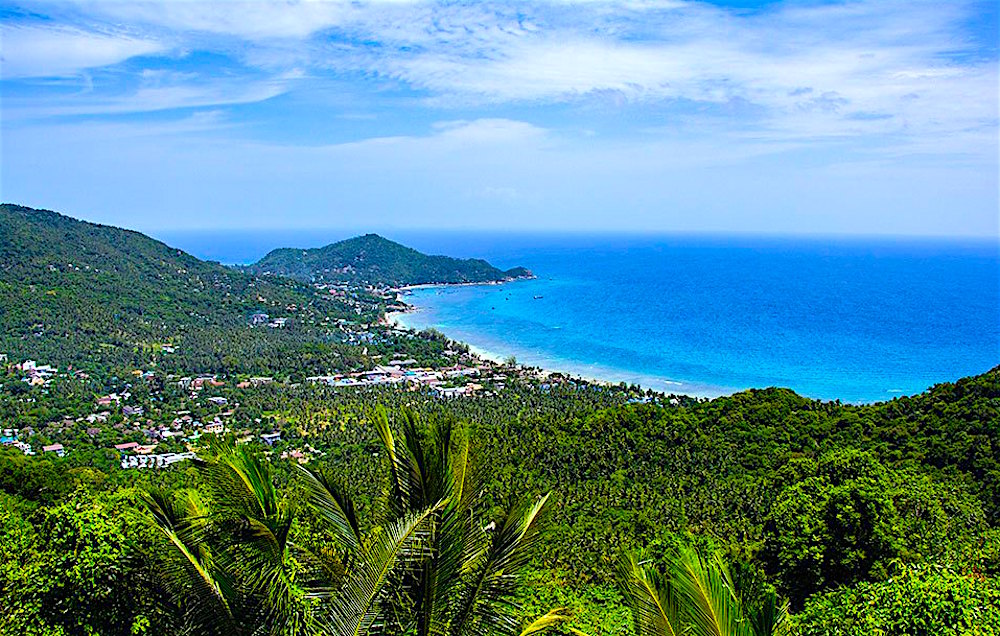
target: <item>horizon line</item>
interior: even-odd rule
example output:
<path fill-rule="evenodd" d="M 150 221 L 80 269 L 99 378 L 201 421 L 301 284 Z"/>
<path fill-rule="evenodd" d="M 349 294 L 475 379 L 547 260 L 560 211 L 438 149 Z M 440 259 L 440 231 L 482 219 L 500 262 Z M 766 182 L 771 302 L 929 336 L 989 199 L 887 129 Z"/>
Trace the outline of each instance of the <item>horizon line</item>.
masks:
<path fill-rule="evenodd" d="M 87 219 L 49 208 L 3 200 L 0 205 L 11 205 L 56 213 L 83 222 L 139 232 L 151 236 L 157 233 L 176 234 L 244 232 L 246 233 L 295 232 L 330 232 L 349 233 L 351 238 L 367 234 L 400 233 L 502 234 L 528 236 L 534 235 L 573 236 L 619 236 L 624 237 L 685 236 L 795 239 L 839 239 L 844 240 L 883 239 L 995 242 L 1000 246 L 1000 229 L 992 235 L 978 234 L 934 234 L 891 232 L 807 231 L 787 230 L 628 228 L 579 228 L 573 227 L 563 228 L 545 227 L 522 229 L 504 227 L 434 226 L 407 226 L 307 225 L 199 226 L 171 227 L 142 225 L 127 226 Z"/>

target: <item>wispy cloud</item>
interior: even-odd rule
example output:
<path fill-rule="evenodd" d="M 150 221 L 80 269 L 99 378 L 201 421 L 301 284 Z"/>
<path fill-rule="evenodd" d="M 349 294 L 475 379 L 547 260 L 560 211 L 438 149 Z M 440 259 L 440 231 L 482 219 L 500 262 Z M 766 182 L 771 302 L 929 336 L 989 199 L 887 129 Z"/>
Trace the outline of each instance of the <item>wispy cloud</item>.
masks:
<path fill-rule="evenodd" d="M 580 5 L 443 5 L 423 3 L 245 2 L 236 3 L 180 2 L 115 3 L 84 1 L 71 3 L 65 19 L 77 22 L 60 28 L 14 27 L 6 37 L 5 76 L 60 75 L 164 50 L 163 40 L 180 49 L 208 49 L 234 56 L 249 66 L 276 75 L 302 69 L 319 76 L 331 73 L 392 80 L 423 93 L 428 106 L 460 108 L 486 104 L 575 102 L 615 95 L 626 104 L 659 104 L 668 115 L 678 106 L 743 103 L 760 108 L 747 124 L 795 135 L 863 135 L 873 133 L 947 133 L 997 123 L 997 62 L 995 51 L 984 51 L 961 32 L 977 4 L 866 1 L 844 4 L 797 6 L 785 4 L 749 14 L 694 2 L 597 2 Z M 108 107 L 117 113 L 132 102 L 137 110 L 200 103 L 204 85 L 188 90 L 177 86 L 163 90 L 136 89 L 131 100 L 116 101 Z M 250 92 L 220 82 L 218 91 L 235 90 L 234 104 L 273 96 L 274 88 Z M 85 31 L 125 23 L 142 35 Z"/>
<path fill-rule="evenodd" d="M 78 166 L 88 167 L 91 153 L 134 158 L 121 169 L 156 169 L 144 157 L 170 157 L 177 171 L 198 165 L 188 176 L 210 174 L 246 194 L 268 185 L 289 196 L 329 194 L 328 173 L 351 175 L 350 183 L 389 205 L 402 204 L 387 193 L 396 188 L 440 205 L 490 200 L 493 211 L 525 210 L 527 223 L 556 208 L 634 205 L 638 219 L 654 217 L 660 205 L 688 211 L 749 200 L 749 195 L 724 199 L 716 185 L 722 179 L 744 180 L 736 190 L 770 200 L 757 184 L 812 179 L 840 208 L 883 209 L 891 193 L 914 202 L 913 192 L 975 192 L 976 227 L 995 226 L 998 129 L 998 39 L 995 7 L 977 0 L 945 2 L 885 0 L 764 4 L 751 10 L 686 0 L 498 3 L 269 1 L 217 2 L 183 0 L 26 2 L 4 16 L 2 73 L 5 179 L 28 174 L 13 156 L 52 146 L 53 131 L 80 140 Z M 864 202 L 843 185 L 867 170 L 884 190 Z M 910 176 L 924 182 L 910 193 L 902 184 Z M 774 209 L 799 211 L 784 199 Z M 428 193 L 433 184 L 449 195 Z M 253 161 L 269 162 L 263 173 Z"/>
<path fill-rule="evenodd" d="M 154 54 L 164 50 L 164 45 L 159 41 L 132 34 L 110 31 L 104 32 L 79 29 L 69 25 L 52 27 L 32 26 L 5 23 L 0 30 L 3 46 L 0 64 L 0 78 L 7 80 L 28 77 L 62 77 L 76 74 L 83 70 L 115 64 L 136 56 Z"/>

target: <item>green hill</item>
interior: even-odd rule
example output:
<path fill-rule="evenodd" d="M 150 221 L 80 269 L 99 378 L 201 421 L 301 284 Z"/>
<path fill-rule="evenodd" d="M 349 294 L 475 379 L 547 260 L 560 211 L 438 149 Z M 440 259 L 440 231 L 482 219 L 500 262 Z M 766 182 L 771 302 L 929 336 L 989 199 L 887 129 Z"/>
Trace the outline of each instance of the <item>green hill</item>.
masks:
<path fill-rule="evenodd" d="M 377 310 L 373 301 L 360 316 L 357 304 L 351 305 L 294 280 L 274 277 L 262 280 L 243 272 L 199 259 L 137 232 L 84 222 L 53 212 L 3 203 L 0 207 L 0 351 L 13 359 L 35 358 L 46 363 L 90 368 L 105 366 L 128 367 L 153 360 L 179 371 L 207 371 L 266 370 L 299 353 L 295 360 L 307 360 L 304 349 L 328 341 L 326 325 L 341 318 L 374 320 Z M 254 313 L 290 318 L 282 329 L 250 325 Z M 323 344 L 324 367 L 348 352 Z M 171 354 L 162 354 L 164 343 L 176 350 Z"/>
<path fill-rule="evenodd" d="M 375 234 L 368 234 L 331 244 L 321 248 L 307 249 L 282 248 L 274 250 L 248 269 L 251 273 L 287 276 L 303 281 L 330 282 L 346 281 L 362 283 L 383 284 L 392 286 L 439 283 L 474 283 L 499 281 L 532 276 L 531 272 L 521 267 L 503 271 L 480 259 L 458 259 L 445 256 L 430 256 Z"/>

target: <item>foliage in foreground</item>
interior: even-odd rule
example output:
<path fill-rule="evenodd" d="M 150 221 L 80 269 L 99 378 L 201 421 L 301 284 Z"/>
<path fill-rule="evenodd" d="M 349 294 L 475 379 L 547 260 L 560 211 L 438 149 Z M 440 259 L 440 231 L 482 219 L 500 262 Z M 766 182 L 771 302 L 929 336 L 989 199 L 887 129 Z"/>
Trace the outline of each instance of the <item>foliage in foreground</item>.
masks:
<path fill-rule="evenodd" d="M 964 586 L 963 573 L 981 572 L 987 585 L 995 585 L 998 570 L 996 484 L 1000 427 L 1000 369 L 889 403 L 858 407 L 808 401 L 784 390 L 754 391 L 708 402 L 680 399 L 680 404 L 626 405 L 619 394 L 586 386 L 536 387 L 513 385 L 495 397 L 447 402 L 412 393 L 385 391 L 344 391 L 284 386 L 239 392 L 241 426 L 252 426 L 255 417 L 280 428 L 292 442 L 306 441 L 326 453 L 313 461 L 342 483 L 355 501 L 362 534 L 376 526 L 386 503 L 378 487 L 386 473 L 372 455 L 385 459 L 383 445 L 364 411 L 373 404 L 414 405 L 434 418 L 453 417 L 479 423 L 470 445 L 482 464 L 483 520 L 499 518 L 512 493 L 555 491 L 548 503 L 552 522 L 517 596 L 521 621 L 563 605 L 574 613 L 573 625 L 595 636 L 629 633 L 629 617 L 619 591 L 609 582 L 618 555 L 661 545 L 674 533 L 764 567 L 777 555 L 767 581 L 792 595 L 798 572 L 821 572 L 814 592 L 795 613 L 797 627 L 819 629 L 836 615 L 810 612 L 815 600 L 896 580 L 894 561 L 921 566 L 921 576 L 931 576 L 938 565 L 958 574 L 941 582 L 942 589 Z M 159 484 L 178 494 L 193 489 L 213 511 L 212 495 L 198 469 L 187 463 L 165 471 L 121 471 L 99 448 L 56 458 L 50 455 L 27 458 L 14 449 L 0 450 L 0 533 L 0 605 L 21 609 L 0 616 L 0 633 L 113 635 L 174 632 L 171 607 L 164 607 L 144 546 L 150 541 L 135 512 L 135 486 Z M 308 504 L 305 482 L 291 463 L 274 460 L 268 468 L 295 518 L 289 535 L 295 545 L 317 553 L 334 544 L 331 527 Z M 62 399 L 92 400 L 92 393 L 76 388 L 72 394 L 32 392 L 4 398 L 25 410 L 5 412 L 4 422 L 37 416 L 38 426 L 67 412 Z M 885 622 L 894 601 L 889 595 L 874 595 L 879 605 L 851 610 Z M 871 563 L 865 574 L 842 579 L 845 563 Z M 166 413 L 190 407 L 166 392 L 162 409 Z M 838 517 L 836 501 L 850 502 L 855 515 Z M 800 536 L 800 528 L 812 529 L 831 542 Z M 88 555 L 106 555 L 92 567 Z M 841 532 L 845 522 L 862 531 Z M 108 522 L 95 522 L 93 508 Z M 304 570 L 296 557 L 296 576 Z"/>
<path fill-rule="evenodd" d="M 779 599 L 774 589 L 767 585 L 751 567 L 730 567 L 719 553 L 705 554 L 689 546 L 680 546 L 671 554 L 665 555 L 666 570 L 658 569 L 651 558 L 625 557 L 620 568 L 620 584 L 631 609 L 635 636 L 678 636 L 688 634 L 702 636 L 782 636 L 787 633 L 787 608 Z"/>
<path fill-rule="evenodd" d="M 403 439 L 396 438 L 383 411 L 374 418 L 389 475 L 383 490 L 384 509 L 364 533 L 350 498 L 336 485 L 335 476 L 305 471 L 310 504 L 327 524 L 326 542 L 314 551 L 294 541 L 295 511 L 275 487 L 269 463 L 247 447 L 215 446 L 215 456 L 196 465 L 211 496 L 208 507 L 191 491 L 174 496 L 158 490 L 150 491 L 145 504 L 164 537 L 164 577 L 173 592 L 187 630 L 197 634 L 412 634 L 422 636 L 517 634 L 523 629 L 515 595 L 520 573 L 528 563 L 529 552 L 539 538 L 547 497 L 511 505 L 503 516 L 487 524 L 482 515 L 481 494 L 464 427 L 442 420 L 423 427 L 414 413 L 406 411 L 403 418 Z M 523 628 L 535 634 L 563 620 L 559 611 L 552 611 Z"/>
<path fill-rule="evenodd" d="M 142 521 L 137 506 L 138 493 L 132 489 L 122 489 L 113 493 L 93 495 L 82 490 L 75 491 L 58 505 L 33 510 L 14 497 L 0 494 L 0 635 L 65 636 L 98 634 L 104 636 L 123 636 L 158 633 L 171 627 L 169 611 L 156 601 L 162 594 L 145 557 L 156 539 Z"/>
<path fill-rule="evenodd" d="M 846 587 L 814 597 L 806 604 L 804 611 L 794 617 L 792 633 L 796 636 L 983 636 L 1000 634 L 1000 583 L 996 580 L 973 574 L 961 574 L 950 569 L 909 567 L 903 569 L 888 580 L 874 583 L 866 582 L 853 587 Z"/>

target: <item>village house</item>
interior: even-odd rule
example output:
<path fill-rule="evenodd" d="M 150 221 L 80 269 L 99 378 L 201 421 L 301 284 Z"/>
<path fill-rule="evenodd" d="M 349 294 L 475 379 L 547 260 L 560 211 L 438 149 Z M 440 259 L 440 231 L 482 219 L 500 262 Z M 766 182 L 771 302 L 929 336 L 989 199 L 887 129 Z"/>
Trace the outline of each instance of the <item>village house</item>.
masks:
<path fill-rule="evenodd" d="M 296 449 L 291 451 L 286 451 L 281 454 L 281 459 L 292 459 L 296 461 L 300 464 L 304 464 L 308 462 L 310 458 L 300 450 Z"/>
<path fill-rule="evenodd" d="M 57 456 L 62 457 L 65 455 L 65 450 L 62 444 L 58 443 L 54 443 L 43 447 L 42 449 L 43 453 L 55 453 Z"/>
<path fill-rule="evenodd" d="M 224 386 L 225 382 L 218 380 L 216 376 L 212 375 L 207 375 L 205 376 L 200 376 L 190 381 L 190 388 L 194 390 L 201 390 L 204 386 L 219 387 Z"/>
<path fill-rule="evenodd" d="M 108 395 L 99 397 L 96 402 L 98 406 L 110 406 L 113 402 L 117 403 L 121 401 L 121 396 L 114 393 Z"/>
<path fill-rule="evenodd" d="M 184 460 L 195 458 L 195 453 L 191 452 L 186 452 L 182 453 L 168 453 L 145 455 L 129 455 L 122 458 L 121 469 L 163 468 Z"/>

